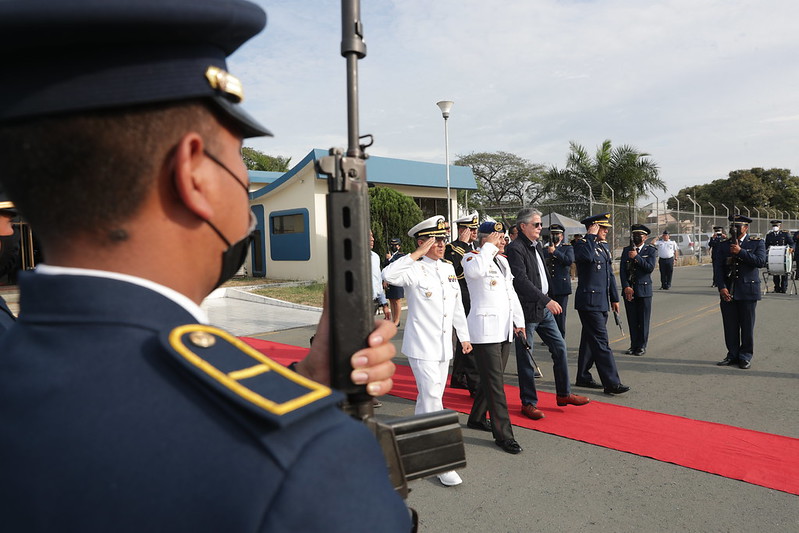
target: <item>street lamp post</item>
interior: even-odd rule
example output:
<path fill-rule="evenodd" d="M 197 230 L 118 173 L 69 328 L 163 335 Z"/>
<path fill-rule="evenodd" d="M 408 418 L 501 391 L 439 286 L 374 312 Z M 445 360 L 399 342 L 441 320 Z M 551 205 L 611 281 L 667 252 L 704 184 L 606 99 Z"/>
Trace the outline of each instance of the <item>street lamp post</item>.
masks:
<path fill-rule="evenodd" d="M 593 215 L 593 197 L 592 188 L 587 180 L 583 178 L 581 178 L 583 182 L 587 185 L 589 192 L 589 216 Z"/>
<path fill-rule="evenodd" d="M 699 261 L 701 262 L 702 255 L 701 252 L 701 206 L 687 193 L 687 198 L 693 203 L 694 207 L 694 226 L 693 224 L 694 231 L 697 241 L 697 245 L 699 249 Z M 699 231 L 696 230 L 696 220 L 698 220 Z M 697 209 L 699 210 L 699 215 L 697 219 L 697 215 L 696 217 Z"/>
<path fill-rule="evenodd" d="M 451 237 L 453 234 L 454 229 L 452 222 L 451 202 L 450 183 L 449 147 L 448 138 L 448 119 L 454 102 L 444 100 L 438 102 L 436 104 L 441 110 L 444 121 L 445 145 L 446 178 L 447 192 L 447 221 L 449 225 Z"/>
<path fill-rule="evenodd" d="M 659 199 L 654 193 L 650 193 L 656 200 L 655 207 L 656 205 L 656 235 L 660 235 L 659 230 Z"/>
<path fill-rule="evenodd" d="M 677 229 L 677 233 L 681 233 L 680 209 L 680 204 L 679 200 L 676 196 L 672 196 L 672 198 L 676 200 L 677 206 L 677 224 L 678 222 Z"/>
<path fill-rule="evenodd" d="M 616 221 L 615 212 L 615 190 L 607 183 L 603 182 L 603 186 L 607 186 L 611 190 L 612 198 L 612 213 L 611 217 L 613 221 L 613 225 L 616 225 L 615 219 Z M 615 240 L 616 230 L 611 235 L 611 246 L 614 251 L 615 249 Z"/>

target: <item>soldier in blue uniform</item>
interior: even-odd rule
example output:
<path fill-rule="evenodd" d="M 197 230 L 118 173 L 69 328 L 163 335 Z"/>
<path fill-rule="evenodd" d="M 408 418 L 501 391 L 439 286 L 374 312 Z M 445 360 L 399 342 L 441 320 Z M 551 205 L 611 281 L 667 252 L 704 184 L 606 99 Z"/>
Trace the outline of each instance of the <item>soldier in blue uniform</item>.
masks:
<path fill-rule="evenodd" d="M 793 256 L 793 250 L 794 242 L 789 232 L 781 229 L 782 220 L 771 220 L 772 229 L 767 234 L 765 240 L 766 253 L 773 246 L 786 246 L 790 249 L 785 252 Z M 779 293 L 785 293 L 787 289 L 788 272 L 787 274 L 773 275 L 774 288 L 774 292 Z"/>
<path fill-rule="evenodd" d="M 608 310 L 619 312 L 619 299 L 612 269 L 612 255 L 606 241 L 607 232 L 611 226 L 609 212 L 588 217 L 580 221 L 586 226 L 586 235 L 573 244 L 577 269 L 578 283 L 575 295 L 575 308 L 578 312 L 582 325 L 581 341 L 579 349 L 576 385 L 589 388 L 603 388 L 606 394 L 621 394 L 629 391 L 630 387 L 623 385 L 620 380 L 613 353 L 610 348 L 607 328 Z M 595 363 L 602 385 L 595 382 L 589 370 Z"/>
<path fill-rule="evenodd" d="M 725 366 L 736 364 L 742 369 L 750 368 L 754 350 L 754 328 L 756 304 L 761 298 L 759 269 L 766 265 L 767 258 L 763 239 L 747 235 L 751 219 L 742 215 L 736 214 L 729 217 L 732 224 L 730 230 L 731 238 L 720 245 L 713 261 L 714 281 L 719 290 L 721 311 L 727 355 L 718 365 Z"/>
<path fill-rule="evenodd" d="M 574 262 L 574 253 L 573 248 L 565 239 L 565 228 L 559 224 L 552 224 L 549 228 L 551 236 L 550 245 L 544 248 L 544 258 L 552 279 L 549 289 L 549 296 L 561 305 L 562 313 L 553 316 L 564 340 L 566 336 L 566 313 L 569 297 L 572 292 L 571 281 L 571 266 Z"/>
<path fill-rule="evenodd" d="M 631 229 L 631 244 L 624 248 L 622 252 L 620 266 L 620 278 L 631 342 L 631 347 L 624 353 L 638 356 L 645 355 L 647 346 L 653 295 L 651 274 L 655 267 L 657 260 L 657 249 L 653 246 L 645 243 L 645 237 L 651 233 L 648 227 L 641 224 L 632 224 Z"/>
<path fill-rule="evenodd" d="M 0 3 L 0 48 L 16 82 L 0 84 L 0 152 L 2 185 L 41 240 L 48 261 L 34 272 L 20 274 L 21 318 L 0 337 L 0 515 L 4 531 L 140 532 L 145 531 L 239 532 L 252 531 L 408 531 L 412 525 L 406 507 L 388 480 L 385 460 L 371 432 L 336 408 L 342 396 L 323 384 L 328 373 L 328 319 L 324 313 L 309 355 L 289 371 L 224 331 L 209 326 L 199 303 L 208 293 L 238 270 L 245 256 L 253 226 L 248 206 L 248 175 L 240 154 L 242 139 L 269 132 L 240 108 L 241 83 L 226 71 L 226 57 L 263 28 L 266 16 L 258 6 L 241 0 L 7 0 Z M 369 338 L 370 347 L 353 354 L 353 378 L 377 396 L 390 390 L 393 325 L 382 321 Z"/>

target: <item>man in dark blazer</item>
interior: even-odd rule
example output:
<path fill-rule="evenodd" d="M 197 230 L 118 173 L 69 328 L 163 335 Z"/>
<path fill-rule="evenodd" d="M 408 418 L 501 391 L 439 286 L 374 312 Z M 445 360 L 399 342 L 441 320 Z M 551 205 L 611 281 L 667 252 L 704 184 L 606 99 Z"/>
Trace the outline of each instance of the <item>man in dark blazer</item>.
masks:
<path fill-rule="evenodd" d="M 620 278 L 631 342 L 631 347 L 624 353 L 639 356 L 646 354 L 652 304 L 652 285 L 651 274 L 655 267 L 657 260 L 657 250 L 654 246 L 644 243 L 646 236 L 650 234 L 650 229 L 641 224 L 632 224 L 631 229 L 631 244 L 624 248 L 621 255 L 620 272 Z"/>
<path fill-rule="evenodd" d="M 605 239 L 611 226 L 609 212 L 585 218 L 580 222 L 586 226 L 587 233 L 584 238 L 577 240 L 574 245 L 575 261 L 577 266 L 578 284 L 575 296 L 575 307 L 578 311 L 582 325 L 582 329 L 578 360 L 578 368 L 576 385 L 591 388 L 604 388 L 604 392 L 610 394 L 623 394 L 631 389 L 621 383 L 612 350 L 610 349 L 607 328 L 608 311 L 612 309 L 617 314 L 619 309 L 619 300 L 612 268 L 612 256 Z M 589 371 L 595 363 L 601 380 L 601 385 L 594 381 Z"/>
<path fill-rule="evenodd" d="M 742 369 L 750 368 L 754 350 L 754 328 L 756 304 L 761 298 L 759 268 L 765 267 L 767 260 L 765 245 L 762 239 L 747 235 L 751 219 L 742 215 L 736 214 L 729 217 L 732 224 L 730 230 L 731 238 L 718 246 L 713 261 L 714 281 L 719 290 L 721 311 L 727 355 L 718 365 L 725 366 L 736 364 Z"/>
<path fill-rule="evenodd" d="M 566 319 L 569 296 L 572 292 L 571 281 L 571 266 L 574 261 L 574 252 L 572 246 L 565 240 L 564 227 L 559 224 L 552 224 L 549 228 L 552 239 L 550 245 L 544 248 L 544 254 L 546 265 L 552 281 L 548 295 L 561 306 L 562 310 L 560 314 L 555 315 L 555 319 L 562 336 L 566 338 Z"/>
<path fill-rule="evenodd" d="M 534 343 L 533 335 L 536 330 L 549 349 L 553 362 L 557 399 L 557 405 L 584 405 L 590 402 L 588 398 L 571 393 L 568 372 L 566 343 L 553 317 L 563 311 L 559 303 L 547 295 L 552 281 L 544 263 L 543 248 L 539 240 L 542 225 L 540 212 L 531 208 L 526 208 L 519 211 L 517 218 L 519 237 L 506 246 L 506 253 L 514 278 L 513 282 L 525 316 L 526 336 L 527 345 L 532 347 Z M 533 366 L 524 343 L 517 337 L 515 341 L 516 357 L 522 407 L 522 414 L 534 420 L 544 418 L 544 414 L 537 406 L 538 401 Z"/>

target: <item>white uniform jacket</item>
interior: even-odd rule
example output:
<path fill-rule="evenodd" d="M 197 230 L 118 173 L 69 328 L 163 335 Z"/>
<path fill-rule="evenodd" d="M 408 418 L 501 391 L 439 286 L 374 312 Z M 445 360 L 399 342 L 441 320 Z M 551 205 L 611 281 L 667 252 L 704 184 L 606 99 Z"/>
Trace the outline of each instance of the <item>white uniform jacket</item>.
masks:
<path fill-rule="evenodd" d="M 513 327 L 525 327 L 524 314 L 518 297 L 513 286 L 513 278 L 507 259 L 498 253 L 498 248 L 490 243 L 485 243 L 479 250 L 467 253 L 462 262 L 464 275 L 467 282 L 471 301 L 471 308 L 467 320 L 471 342 L 479 344 L 496 343 L 513 340 Z M 499 265 L 494 262 L 495 257 Z"/>
<path fill-rule="evenodd" d="M 453 326 L 461 342 L 469 341 L 469 334 L 459 284 L 453 267 L 450 263 L 439 260 L 433 260 L 426 256 L 415 262 L 409 254 L 389 264 L 382 271 L 383 279 L 392 285 L 405 287 L 405 294 L 408 304 L 408 315 L 406 321 L 402 350 L 406 357 L 431 361 L 447 361 L 453 357 Z"/>

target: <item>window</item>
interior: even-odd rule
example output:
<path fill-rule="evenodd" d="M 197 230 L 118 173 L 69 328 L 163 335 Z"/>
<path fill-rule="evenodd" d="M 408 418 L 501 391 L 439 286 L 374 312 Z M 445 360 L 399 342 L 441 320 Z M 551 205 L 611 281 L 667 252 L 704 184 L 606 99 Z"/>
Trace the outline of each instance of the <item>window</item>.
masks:
<path fill-rule="evenodd" d="M 269 216 L 269 224 L 270 258 L 274 261 L 306 261 L 310 259 L 309 213 L 307 209 L 295 209 L 291 210 L 271 212 Z"/>

